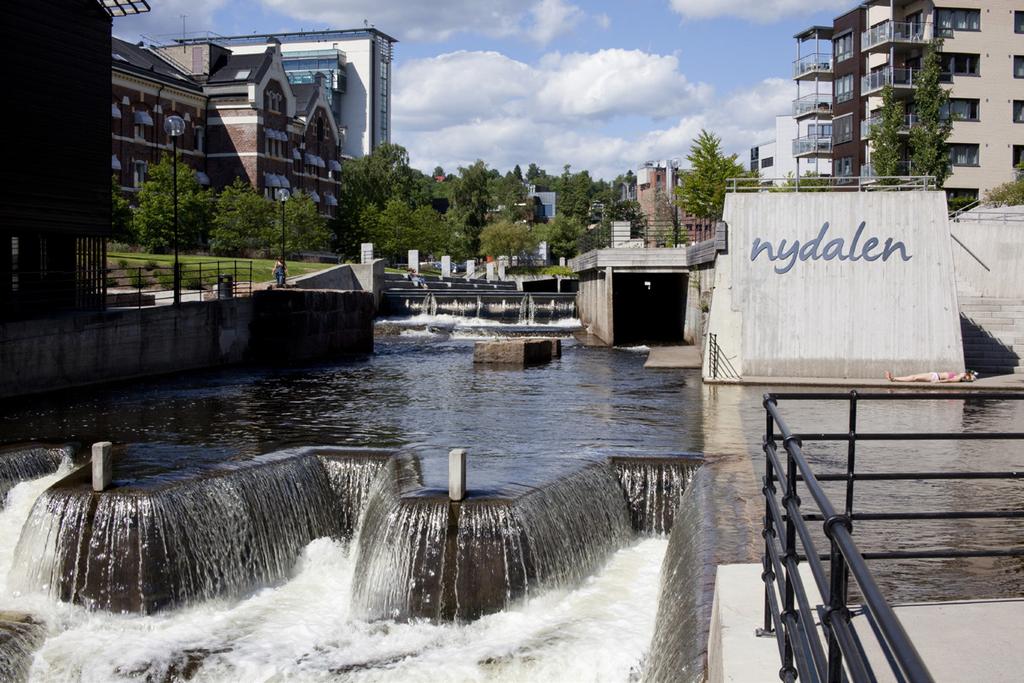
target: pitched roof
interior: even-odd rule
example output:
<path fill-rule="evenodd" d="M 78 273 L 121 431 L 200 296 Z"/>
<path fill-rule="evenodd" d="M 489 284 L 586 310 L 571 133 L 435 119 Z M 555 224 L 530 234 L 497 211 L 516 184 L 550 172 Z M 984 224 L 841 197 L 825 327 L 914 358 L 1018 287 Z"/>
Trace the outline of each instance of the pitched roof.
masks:
<path fill-rule="evenodd" d="M 144 47 L 117 38 L 111 37 L 111 49 L 112 67 L 130 73 L 135 73 L 147 78 L 157 80 L 190 90 L 201 92 L 201 86 L 189 75 L 177 68 L 154 52 Z"/>
<path fill-rule="evenodd" d="M 269 68 L 273 58 L 273 48 L 268 48 L 266 52 L 249 54 L 231 54 L 211 73 L 207 84 L 250 82 L 258 82 Z"/>

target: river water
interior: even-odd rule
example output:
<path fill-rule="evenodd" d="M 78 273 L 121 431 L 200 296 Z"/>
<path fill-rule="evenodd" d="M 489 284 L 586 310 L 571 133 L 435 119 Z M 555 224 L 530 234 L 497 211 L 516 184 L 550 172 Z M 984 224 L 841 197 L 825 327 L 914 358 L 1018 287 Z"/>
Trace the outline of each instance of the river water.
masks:
<path fill-rule="evenodd" d="M 425 486 L 445 485 L 448 448 L 469 448 L 469 490 L 542 485 L 605 456 L 703 451 L 713 477 L 715 506 L 706 512 L 715 533 L 715 563 L 759 561 L 762 388 L 703 387 L 697 371 L 644 371 L 645 349 L 587 348 L 566 339 L 561 360 L 524 370 L 496 370 L 472 365 L 472 340 L 503 331 L 438 319 L 378 340 L 374 356 L 288 370 L 230 369 L 65 393 L 6 406 L 0 426 L 0 442 L 38 440 L 114 441 L 120 448 L 116 477 L 122 482 L 171 479 L 195 474 L 219 462 L 297 446 L 340 445 L 408 448 L 420 455 Z M 622 681 L 639 678 L 653 632 L 665 538 L 638 539 L 617 551 L 603 567 L 577 587 L 547 591 L 502 612 L 465 624 L 366 622 L 354 616 L 351 598 L 355 548 L 324 537 L 306 545 L 289 579 L 240 598 L 217 600 L 152 616 L 98 614 L 35 594 L 14 595 L 8 583 L 13 548 L 36 497 L 60 476 L 52 475 L 13 487 L 0 514 L 0 608 L 27 611 L 46 621 L 48 637 L 33 662 L 32 679 L 45 681 L 172 680 L 545 680 Z M 963 561 L 878 565 L 883 586 L 894 600 L 1021 595 L 1022 565 L 1018 560 Z M 1024 402 L 929 401 L 880 404 L 861 408 L 861 424 L 873 431 L 905 430 L 1022 429 Z M 1019 484 L 934 482 L 897 488 L 858 484 L 858 509 L 1024 509 Z M 1022 447 L 988 442 L 934 445 L 878 443 L 862 447 L 858 466 L 874 469 L 1020 469 L 1024 464 Z M 1020 524 L 967 522 L 952 526 L 935 523 L 856 529 L 864 547 L 945 545 L 959 547 L 1024 545 Z M 845 405 L 786 405 L 789 424 L 800 431 L 845 431 Z M 818 465 L 840 467 L 843 450 L 824 446 L 808 450 Z"/>

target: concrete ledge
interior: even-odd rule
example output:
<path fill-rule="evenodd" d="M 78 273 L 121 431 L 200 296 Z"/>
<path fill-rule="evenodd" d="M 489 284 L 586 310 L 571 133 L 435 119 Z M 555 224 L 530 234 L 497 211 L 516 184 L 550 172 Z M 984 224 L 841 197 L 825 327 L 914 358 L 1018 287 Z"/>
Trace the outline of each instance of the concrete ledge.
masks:
<path fill-rule="evenodd" d="M 751 386 L 837 388 L 852 389 L 857 388 L 874 389 L 886 389 L 896 391 L 978 392 L 997 391 L 1024 391 L 1024 375 L 1003 375 L 992 377 L 986 377 L 970 383 L 934 383 L 928 382 L 894 383 L 884 379 L 872 380 L 845 378 L 789 377 L 743 377 L 739 379 L 718 379 L 704 378 L 705 384 Z"/>
<path fill-rule="evenodd" d="M 553 347 L 557 345 L 560 351 L 560 340 L 515 339 L 490 342 L 476 342 L 474 349 L 474 363 L 479 364 L 514 366 L 521 367 L 549 362 L 553 355 Z"/>
<path fill-rule="evenodd" d="M 648 358 L 643 368 L 654 369 L 699 369 L 703 366 L 700 346 L 684 345 L 682 346 L 656 346 L 651 348 Z"/>

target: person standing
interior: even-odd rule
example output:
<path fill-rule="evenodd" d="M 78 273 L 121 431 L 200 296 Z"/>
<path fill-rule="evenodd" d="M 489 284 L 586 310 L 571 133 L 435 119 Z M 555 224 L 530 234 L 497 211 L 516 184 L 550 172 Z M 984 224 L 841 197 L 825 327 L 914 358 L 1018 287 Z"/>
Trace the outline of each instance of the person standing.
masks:
<path fill-rule="evenodd" d="M 285 287 L 287 272 L 286 266 L 282 259 L 279 258 L 276 262 L 273 272 L 278 287 Z"/>

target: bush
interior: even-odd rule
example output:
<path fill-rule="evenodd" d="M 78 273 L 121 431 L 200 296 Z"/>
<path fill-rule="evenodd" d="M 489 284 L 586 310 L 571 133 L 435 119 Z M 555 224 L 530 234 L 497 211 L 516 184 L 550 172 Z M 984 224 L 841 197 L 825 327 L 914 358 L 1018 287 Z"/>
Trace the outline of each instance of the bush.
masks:
<path fill-rule="evenodd" d="M 985 196 L 985 203 L 992 204 L 996 206 L 1007 206 L 1024 205 L 1024 178 L 1000 185 L 987 192 Z"/>
<path fill-rule="evenodd" d="M 151 259 L 146 261 L 144 267 L 149 270 L 154 270 L 158 269 L 161 265 L 156 261 Z"/>
<path fill-rule="evenodd" d="M 969 196 L 961 196 L 959 197 L 951 197 L 947 199 L 947 207 L 949 212 L 956 212 L 977 201 Z"/>

